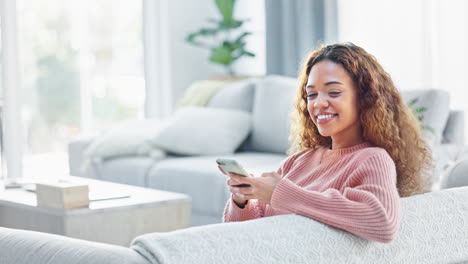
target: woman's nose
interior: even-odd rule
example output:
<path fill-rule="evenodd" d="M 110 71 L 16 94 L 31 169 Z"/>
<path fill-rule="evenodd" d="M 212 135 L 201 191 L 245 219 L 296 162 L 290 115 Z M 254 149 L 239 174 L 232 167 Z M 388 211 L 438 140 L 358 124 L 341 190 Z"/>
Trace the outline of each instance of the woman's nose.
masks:
<path fill-rule="evenodd" d="M 317 108 L 327 107 L 328 105 L 328 101 L 326 97 L 321 95 L 317 95 L 317 97 L 314 103 L 314 107 Z"/>

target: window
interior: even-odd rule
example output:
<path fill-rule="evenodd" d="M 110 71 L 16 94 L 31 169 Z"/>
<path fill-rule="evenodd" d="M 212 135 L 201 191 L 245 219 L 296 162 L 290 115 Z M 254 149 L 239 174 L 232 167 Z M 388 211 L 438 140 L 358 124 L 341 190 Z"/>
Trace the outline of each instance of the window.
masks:
<path fill-rule="evenodd" d="M 44 167 L 44 162 L 49 160 L 54 167 L 58 162 L 53 159 L 43 159 L 44 155 L 57 158 L 66 166 L 66 147 L 69 140 L 80 134 L 95 134 L 120 120 L 143 118 L 144 104 L 144 93 L 142 23 L 142 1 L 108 0 L 89 1 L 57 0 L 27 1 L 18 0 L 18 11 L 19 46 L 21 59 L 22 101 L 22 113 L 25 141 L 25 169 L 32 169 L 35 160 Z"/>

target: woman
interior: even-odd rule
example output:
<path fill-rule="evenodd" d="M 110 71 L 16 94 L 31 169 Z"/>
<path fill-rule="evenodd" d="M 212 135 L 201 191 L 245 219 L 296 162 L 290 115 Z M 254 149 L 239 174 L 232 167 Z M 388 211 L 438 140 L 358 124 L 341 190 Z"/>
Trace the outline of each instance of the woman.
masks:
<path fill-rule="evenodd" d="M 291 153 L 295 153 L 287 158 L 276 172 L 264 173 L 259 177 L 244 177 L 230 173 L 228 183 L 232 196 L 225 207 L 224 222 L 239 221 L 290 213 L 299 214 L 347 231 L 363 238 L 380 242 L 389 242 L 395 239 L 399 227 L 400 213 L 399 198 L 424 192 L 424 177 L 432 165 L 430 149 L 422 139 L 418 123 L 405 103 L 389 76 L 373 56 L 353 43 L 328 45 L 312 52 L 307 59 L 300 74 L 291 133 Z M 238 187 L 247 183 L 251 187 Z"/>

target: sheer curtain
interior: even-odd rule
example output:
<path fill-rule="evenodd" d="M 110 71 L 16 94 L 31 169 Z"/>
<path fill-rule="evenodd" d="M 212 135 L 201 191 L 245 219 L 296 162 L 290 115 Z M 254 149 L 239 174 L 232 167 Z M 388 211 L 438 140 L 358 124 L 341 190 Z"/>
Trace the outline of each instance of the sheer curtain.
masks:
<path fill-rule="evenodd" d="M 11 179 L 23 176 L 22 165 L 22 147 L 23 142 L 21 122 L 17 122 L 20 120 L 20 93 L 18 88 L 21 84 L 20 81 L 19 66 L 17 24 L 17 16 L 16 12 L 17 4 L 15 0 L 5 0 L 0 2 L 1 32 L 1 64 L 2 68 L 1 83 L 1 119 L 2 129 L 1 134 L 2 138 L 1 147 L 1 154 L 0 185 L 3 178 L 6 178 L 4 174 L 6 172 L 3 167 L 3 160 L 6 159 L 7 172 L 6 176 Z"/>
<path fill-rule="evenodd" d="M 266 66 L 267 74 L 278 74 L 296 77 L 300 65 L 305 56 L 312 50 L 316 48 L 321 44 L 336 41 L 337 31 L 337 2 L 333 0 L 328 1 L 324 0 L 297 0 L 293 1 L 285 0 L 265 0 L 266 20 Z"/>

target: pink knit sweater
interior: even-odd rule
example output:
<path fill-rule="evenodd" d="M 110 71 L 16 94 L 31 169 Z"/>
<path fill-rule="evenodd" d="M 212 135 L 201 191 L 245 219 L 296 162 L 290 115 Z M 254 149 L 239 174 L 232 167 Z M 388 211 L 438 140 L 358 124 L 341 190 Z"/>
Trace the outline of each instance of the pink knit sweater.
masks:
<path fill-rule="evenodd" d="M 250 200 L 243 209 L 237 206 L 231 199 L 227 202 L 224 213 L 224 222 L 241 221 L 283 214 L 299 214 L 349 232 L 366 239 L 382 242 L 391 242 L 395 237 L 399 229 L 400 211 L 400 205 L 399 196 L 396 185 L 396 168 L 394 162 L 384 149 L 372 146 L 368 143 L 364 143 L 349 148 L 333 150 L 325 147 L 321 147 L 315 150 L 309 149 L 297 153 L 285 159 L 277 172 L 283 177 L 275 188 L 271 198 L 271 204 L 264 204 L 255 199 Z"/>

